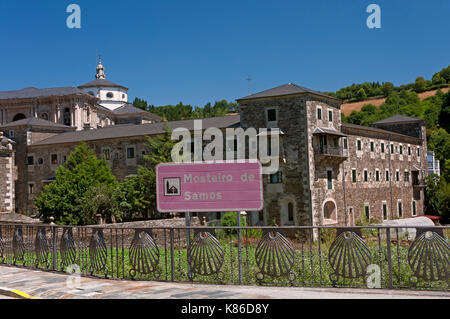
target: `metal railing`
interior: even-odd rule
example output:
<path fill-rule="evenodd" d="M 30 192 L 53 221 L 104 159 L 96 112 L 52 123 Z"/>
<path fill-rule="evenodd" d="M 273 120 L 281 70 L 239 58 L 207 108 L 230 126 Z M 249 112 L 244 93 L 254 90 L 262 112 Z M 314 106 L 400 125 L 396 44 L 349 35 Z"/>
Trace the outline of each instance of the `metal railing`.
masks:
<path fill-rule="evenodd" d="M 40 225 L 0 225 L 0 263 L 20 267 L 57 271 L 78 271 L 82 275 L 116 279 L 225 284 L 318 287 L 335 287 L 449 290 L 450 254 L 448 239 L 450 227 L 439 226 L 428 228 L 374 226 L 360 227 L 303 227 L 299 226 L 281 227 L 180 227 L 130 228 L 108 227 L 71 227 Z M 241 240 L 237 237 L 240 232 Z"/>
<path fill-rule="evenodd" d="M 320 146 L 315 148 L 315 153 L 319 155 L 332 156 L 344 157 L 348 157 L 348 150 L 341 147 L 324 146 Z"/>

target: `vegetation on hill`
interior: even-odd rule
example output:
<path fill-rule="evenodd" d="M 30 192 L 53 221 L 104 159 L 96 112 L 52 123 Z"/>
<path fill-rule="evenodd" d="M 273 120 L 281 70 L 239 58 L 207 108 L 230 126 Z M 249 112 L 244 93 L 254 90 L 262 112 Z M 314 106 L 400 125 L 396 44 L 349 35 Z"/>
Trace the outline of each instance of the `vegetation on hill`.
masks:
<path fill-rule="evenodd" d="M 167 121 L 171 121 L 193 119 L 205 118 L 223 116 L 237 111 L 237 103 L 229 102 L 225 100 L 217 101 L 214 104 L 208 103 L 203 107 L 193 106 L 184 104 L 181 102 L 176 105 L 172 105 L 158 106 L 150 105 L 144 100 L 136 98 L 133 103 L 134 106 L 149 112 L 160 116 Z"/>
<path fill-rule="evenodd" d="M 342 88 L 336 92 L 323 92 L 329 95 L 342 99 L 348 103 L 353 102 L 363 101 L 367 99 L 380 98 L 390 96 L 392 92 L 411 91 L 418 93 L 431 90 L 447 87 L 450 85 L 450 66 L 449 66 L 434 74 L 431 80 L 425 80 L 422 76 L 417 77 L 414 83 L 404 84 L 406 85 L 395 86 L 390 82 L 365 82 L 361 84 L 355 84 Z"/>

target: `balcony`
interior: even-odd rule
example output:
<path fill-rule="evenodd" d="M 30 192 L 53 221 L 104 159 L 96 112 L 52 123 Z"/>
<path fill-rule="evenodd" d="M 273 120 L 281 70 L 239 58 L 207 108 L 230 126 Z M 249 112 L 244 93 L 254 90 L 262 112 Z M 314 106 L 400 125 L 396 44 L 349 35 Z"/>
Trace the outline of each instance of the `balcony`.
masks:
<path fill-rule="evenodd" d="M 344 149 L 341 147 L 321 146 L 319 146 L 314 149 L 316 155 L 330 157 L 347 158 L 348 156 L 348 150 Z"/>
<path fill-rule="evenodd" d="M 426 186 L 426 181 L 424 179 L 414 178 L 413 178 L 412 182 L 412 186 L 418 188 L 425 188 Z"/>

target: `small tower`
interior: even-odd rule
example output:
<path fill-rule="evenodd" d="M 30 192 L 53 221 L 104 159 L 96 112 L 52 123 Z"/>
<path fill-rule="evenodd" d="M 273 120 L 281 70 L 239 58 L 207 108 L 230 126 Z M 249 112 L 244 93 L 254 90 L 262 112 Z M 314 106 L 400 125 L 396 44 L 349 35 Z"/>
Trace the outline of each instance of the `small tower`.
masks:
<path fill-rule="evenodd" d="M 101 62 L 101 55 L 99 55 L 99 60 L 98 64 L 96 68 L 96 74 L 95 78 L 98 79 L 106 79 L 106 76 L 104 72 L 104 68 Z"/>

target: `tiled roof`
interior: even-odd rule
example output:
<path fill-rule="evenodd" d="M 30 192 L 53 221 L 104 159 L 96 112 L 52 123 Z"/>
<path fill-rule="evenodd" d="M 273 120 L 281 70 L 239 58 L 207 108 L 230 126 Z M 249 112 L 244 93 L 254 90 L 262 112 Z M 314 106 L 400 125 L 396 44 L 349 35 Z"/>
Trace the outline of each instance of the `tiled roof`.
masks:
<path fill-rule="evenodd" d="M 20 90 L 10 91 L 4 91 L 0 92 L 0 100 L 22 99 L 33 98 L 40 98 L 54 96 L 59 96 L 79 94 L 84 94 L 83 91 L 75 87 L 67 87 L 47 88 L 41 89 L 32 87 L 28 87 Z"/>
<path fill-rule="evenodd" d="M 156 119 L 161 120 L 163 119 L 159 116 L 141 109 L 136 107 L 130 103 L 127 103 L 122 106 L 114 110 L 113 111 L 114 114 L 119 115 L 138 114 L 148 115 L 149 116 Z"/>
<path fill-rule="evenodd" d="M 407 123 L 408 122 L 421 122 L 425 121 L 423 119 L 406 116 L 404 115 L 398 114 L 391 117 L 381 120 L 377 122 L 373 123 L 373 125 L 384 124 Z"/>
<path fill-rule="evenodd" d="M 79 87 L 79 88 L 83 88 L 102 87 L 111 87 L 122 88 L 127 90 L 129 89 L 123 86 L 104 79 L 97 79 L 92 81 L 91 81 L 80 86 Z"/>
<path fill-rule="evenodd" d="M 75 130 L 75 128 L 56 123 L 42 119 L 33 117 L 29 117 L 31 118 L 26 118 L 21 120 L 9 123 L 2 126 L 0 126 L 0 128 L 7 128 L 20 126 L 39 127 L 48 127 L 61 129 L 70 130 Z"/>
<path fill-rule="evenodd" d="M 353 129 L 360 130 L 364 130 L 369 132 L 385 134 L 386 135 L 399 137 L 403 138 L 412 139 L 419 141 L 421 140 L 418 138 L 390 131 L 378 128 L 372 127 L 363 126 L 354 124 L 346 123 L 342 123 L 342 125 L 341 129 L 344 133 L 348 132 L 347 129 L 351 130 Z"/>
<path fill-rule="evenodd" d="M 50 145 L 54 144 L 77 143 L 84 141 L 92 141 L 106 139 L 133 137 L 155 135 L 164 133 L 165 125 L 168 125 L 170 129 L 181 128 L 185 128 L 191 131 L 194 131 L 194 120 L 184 120 L 180 121 L 162 122 L 149 124 L 135 125 L 131 124 L 127 125 L 119 125 L 111 126 L 99 129 L 62 133 L 33 144 L 32 146 Z M 234 116 L 228 116 L 202 119 L 202 126 L 204 130 L 211 127 L 224 128 L 233 127 L 240 124 L 240 118 L 239 114 Z"/>
<path fill-rule="evenodd" d="M 306 93 L 321 96 L 340 101 L 342 101 L 334 97 L 315 91 L 311 90 L 295 84 L 289 83 L 284 85 L 267 90 L 238 99 L 237 101 L 241 101 L 260 98 L 280 96 L 298 94 L 302 94 Z"/>
<path fill-rule="evenodd" d="M 312 133 L 315 135 L 320 135 L 324 134 L 327 135 L 331 135 L 345 137 L 346 135 L 340 132 L 333 129 L 321 128 L 316 128 L 316 130 Z"/>

